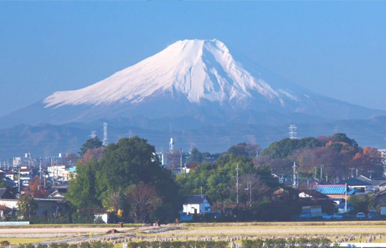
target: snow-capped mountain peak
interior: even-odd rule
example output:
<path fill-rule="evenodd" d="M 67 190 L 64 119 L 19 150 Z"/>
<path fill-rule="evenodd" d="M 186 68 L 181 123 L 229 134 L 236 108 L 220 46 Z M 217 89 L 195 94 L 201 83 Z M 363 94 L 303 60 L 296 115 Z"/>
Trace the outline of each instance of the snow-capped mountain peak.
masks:
<path fill-rule="evenodd" d="M 92 105 L 119 103 L 139 104 L 145 99 L 149 97 L 168 94 L 173 98 L 177 95 L 186 97 L 189 102 L 199 103 L 204 99 L 222 104 L 224 102 L 241 102 L 254 97 L 262 97 L 270 101 L 278 99 L 280 103 L 284 104 L 282 97 L 293 100 L 298 99 L 288 91 L 283 89 L 274 89 L 260 77 L 253 75 L 243 67 L 241 63 L 235 60 L 225 45 L 220 40 L 185 40 L 176 42 L 160 52 L 97 83 L 79 90 L 55 92 L 43 101 L 46 107 L 58 107 L 66 105 L 79 105 L 83 104 Z"/>

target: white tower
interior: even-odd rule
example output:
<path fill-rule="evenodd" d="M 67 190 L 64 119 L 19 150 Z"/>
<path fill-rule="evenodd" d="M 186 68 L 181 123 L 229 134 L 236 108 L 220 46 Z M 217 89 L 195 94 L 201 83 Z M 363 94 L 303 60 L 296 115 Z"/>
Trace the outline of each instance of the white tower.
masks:
<path fill-rule="evenodd" d="M 107 131 L 108 124 L 106 122 L 104 123 L 103 124 L 103 132 L 104 130 L 103 143 L 102 141 L 103 146 L 107 146 L 108 144 L 107 134 L 108 136 Z"/>
<path fill-rule="evenodd" d="M 171 151 L 173 151 L 174 147 L 174 142 L 173 138 L 170 138 L 169 149 Z"/>

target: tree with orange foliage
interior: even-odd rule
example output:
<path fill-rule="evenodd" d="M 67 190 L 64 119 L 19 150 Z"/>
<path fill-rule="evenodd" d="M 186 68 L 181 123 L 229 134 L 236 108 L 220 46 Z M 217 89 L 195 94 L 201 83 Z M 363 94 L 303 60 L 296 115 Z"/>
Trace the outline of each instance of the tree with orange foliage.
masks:
<path fill-rule="evenodd" d="M 42 198 L 48 195 L 48 191 L 42 187 L 39 177 L 35 177 L 30 181 L 29 185 L 26 189 L 25 192 L 27 196 L 31 196 L 35 198 Z"/>

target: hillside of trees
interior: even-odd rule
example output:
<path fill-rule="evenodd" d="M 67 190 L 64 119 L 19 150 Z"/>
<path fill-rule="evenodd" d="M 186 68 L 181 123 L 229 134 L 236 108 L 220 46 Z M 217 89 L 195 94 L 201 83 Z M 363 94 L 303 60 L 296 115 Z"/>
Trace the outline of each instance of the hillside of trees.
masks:
<path fill-rule="evenodd" d="M 262 151 L 255 164 L 264 167 L 269 166 L 276 175 L 291 175 L 293 162 L 296 162 L 299 167 L 299 171 L 305 177 L 312 177 L 316 178 L 320 177 L 320 171 L 322 167 L 322 181 L 326 178 L 346 178 L 357 175 L 369 175 L 370 171 L 373 176 L 381 176 L 383 171 L 381 155 L 376 148 L 367 147 L 363 148 L 358 145 L 356 141 L 341 133 L 338 133 L 332 136 L 323 136 L 316 138 L 305 138 L 297 140 L 285 139 L 273 143 L 268 147 Z"/>

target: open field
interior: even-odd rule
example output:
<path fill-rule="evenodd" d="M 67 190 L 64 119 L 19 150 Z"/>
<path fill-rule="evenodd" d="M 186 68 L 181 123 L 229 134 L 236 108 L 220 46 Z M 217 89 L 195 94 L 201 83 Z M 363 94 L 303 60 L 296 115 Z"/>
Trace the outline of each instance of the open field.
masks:
<path fill-rule="evenodd" d="M 39 243 L 46 240 L 45 238 L 0 238 L 0 242 L 7 240 L 12 245 L 30 244 L 31 243 Z M 60 240 L 58 239 L 52 239 L 52 241 L 56 240 Z"/>
<path fill-rule="evenodd" d="M 111 242 L 118 244 L 123 242 L 147 240 L 149 241 L 198 240 L 233 240 L 263 238 L 320 237 L 325 237 L 338 242 L 350 241 L 367 242 L 386 242 L 386 221 L 355 221 L 343 222 L 339 222 L 265 222 L 243 223 L 185 223 L 177 226 L 172 224 L 162 226 L 161 228 L 147 227 L 129 227 L 119 228 L 115 225 L 84 226 L 68 225 L 55 226 L 55 228 L 50 226 L 46 227 L 39 225 L 22 226 L 9 228 L 4 227 L 0 228 L 0 240 L 7 240 L 15 244 L 20 240 L 31 239 L 27 242 L 39 243 L 60 242 L 76 242 L 101 240 Z M 107 232 L 113 228 L 119 232 L 114 234 L 107 234 Z"/>

